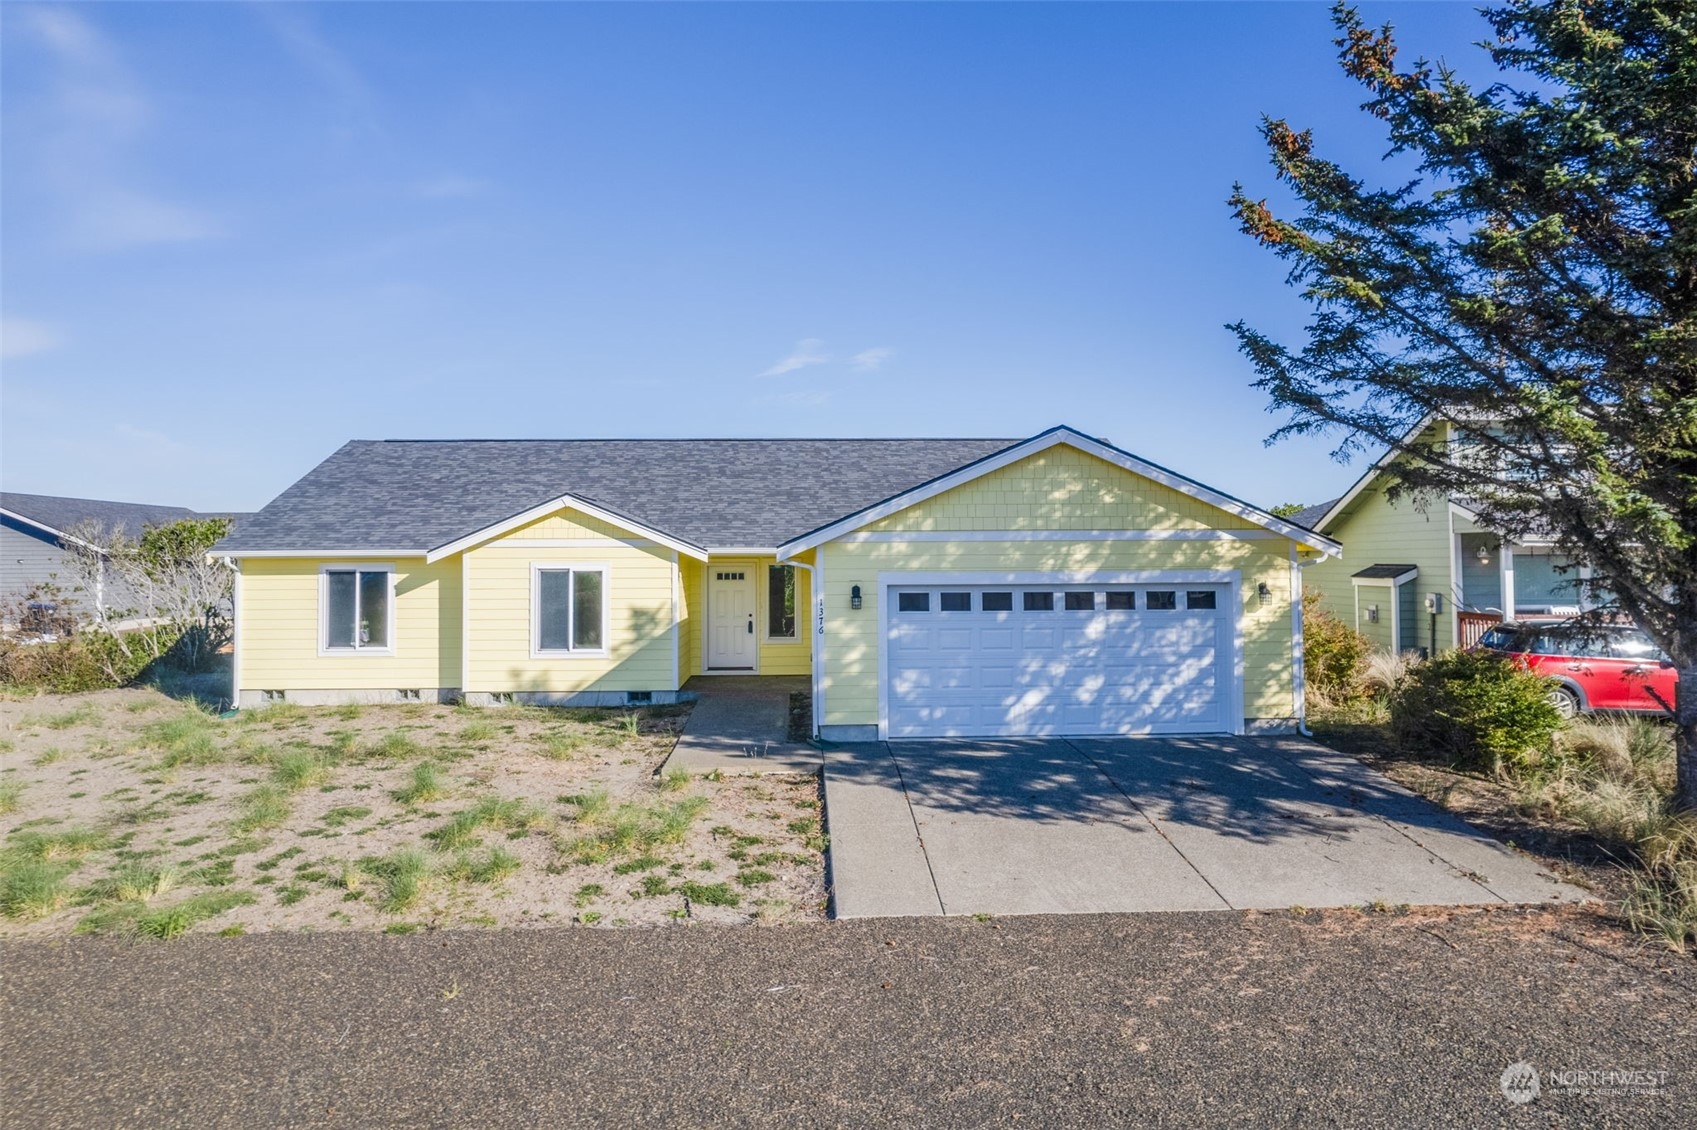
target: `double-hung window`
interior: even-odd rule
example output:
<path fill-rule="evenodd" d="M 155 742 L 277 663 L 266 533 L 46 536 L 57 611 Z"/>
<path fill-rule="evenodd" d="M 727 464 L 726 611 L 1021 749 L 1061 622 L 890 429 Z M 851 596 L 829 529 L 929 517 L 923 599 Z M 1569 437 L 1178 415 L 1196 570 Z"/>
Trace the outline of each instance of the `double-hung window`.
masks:
<path fill-rule="evenodd" d="M 604 654 L 606 650 L 606 572 L 603 566 L 538 565 L 533 568 L 533 653 L 540 655 Z"/>
<path fill-rule="evenodd" d="M 387 652 L 392 650 L 392 570 L 389 566 L 328 567 L 321 571 L 322 650 L 328 652 L 358 651 Z"/>
<path fill-rule="evenodd" d="M 775 640 L 792 640 L 796 638 L 796 571 L 792 565 L 773 564 L 767 568 L 767 629 L 768 637 Z"/>

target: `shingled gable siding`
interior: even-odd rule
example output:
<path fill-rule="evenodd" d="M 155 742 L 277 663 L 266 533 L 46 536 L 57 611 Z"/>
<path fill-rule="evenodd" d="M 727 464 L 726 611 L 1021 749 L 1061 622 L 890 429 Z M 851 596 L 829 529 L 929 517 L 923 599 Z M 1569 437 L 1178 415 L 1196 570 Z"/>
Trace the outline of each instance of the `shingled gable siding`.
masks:
<path fill-rule="evenodd" d="M 470 626 L 466 691 L 472 702 L 487 694 L 553 695 L 675 690 L 673 661 L 676 631 L 673 615 L 674 552 L 595 518 L 567 511 L 537 521 L 465 552 Z M 608 589 L 607 655 L 598 657 L 532 657 L 532 568 L 534 564 L 605 565 Z"/>
<path fill-rule="evenodd" d="M 264 691 L 284 691 L 304 701 L 386 701 L 398 690 L 418 690 L 426 700 L 459 688 L 461 596 L 459 560 L 452 559 L 428 565 L 420 558 L 374 558 L 370 561 L 395 565 L 394 654 L 320 654 L 319 574 L 323 564 L 347 564 L 347 560 L 252 558 L 241 560 L 240 663 L 237 679 L 245 706 L 262 702 Z"/>
<path fill-rule="evenodd" d="M 1015 572 L 1042 571 L 1240 570 L 1246 718 L 1282 724 L 1293 716 L 1294 686 L 1291 616 L 1290 541 L 1276 536 L 1247 539 L 1024 541 L 971 540 L 907 542 L 838 540 L 822 546 L 826 596 L 825 727 L 876 726 L 880 680 L 876 589 L 880 572 Z M 1091 530 L 1258 530 L 1252 523 L 1070 447 L 1058 445 L 867 526 L 865 532 Z M 863 609 L 850 610 L 851 589 L 862 587 Z M 1263 582 L 1272 594 L 1263 600 L 1257 592 Z"/>

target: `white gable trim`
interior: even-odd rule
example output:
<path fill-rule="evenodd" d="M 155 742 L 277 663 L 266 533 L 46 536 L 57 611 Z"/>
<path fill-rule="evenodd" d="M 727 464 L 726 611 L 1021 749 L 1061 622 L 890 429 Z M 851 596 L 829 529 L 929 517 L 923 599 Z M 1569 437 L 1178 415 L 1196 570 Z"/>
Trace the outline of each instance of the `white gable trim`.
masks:
<path fill-rule="evenodd" d="M 1057 427 L 887 500 L 864 509 L 778 547 L 779 560 L 810 549 L 1057 445 L 1067 445 L 1196 499 L 1329 556 L 1341 556 L 1342 545 L 1331 539 L 1303 528 L 1066 427 Z"/>
<path fill-rule="evenodd" d="M 69 542 L 103 555 L 107 552 L 99 547 L 17 512 L 4 508 L 0 508 L 0 515 L 28 525 L 64 542 Z"/>
<path fill-rule="evenodd" d="M 430 550 L 425 555 L 426 563 L 433 563 L 495 538 L 565 508 L 570 508 L 651 540 L 659 545 L 703 561 L 707 560 L 707 552 L 701 548 L 598 506 L 572 494 L 565 494 Z"/>
<path fill-rule="evenodd" d="M 1337 499 L 1330 507 L 1314 524 L 1316 529 L 1322 529 L 1344 511 L 1395 459 L 1400 453 L 1399 449 L 1393 446 L 1369 467 L 1344 495 Z M 1437 413 L 1429 413 L 1404 436 L 1402 441 L 1405 445 L 1422 433 L 1440 419 Z"/>

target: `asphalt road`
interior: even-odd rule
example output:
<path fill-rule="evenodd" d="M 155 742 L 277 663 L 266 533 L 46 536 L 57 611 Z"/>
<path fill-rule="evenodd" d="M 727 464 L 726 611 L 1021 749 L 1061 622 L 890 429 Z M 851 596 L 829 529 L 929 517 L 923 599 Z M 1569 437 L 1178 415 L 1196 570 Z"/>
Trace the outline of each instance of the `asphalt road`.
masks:
<path fill-rule="evenodd" d="M 0 1020 L 0 1118 L 13 1127 L 830 1125 L 931 1127 L 1000 1125 L 1697 1126 L 1697 962 L 1642 945 L 1580 911 L 1427 911 L 1413 916 L 1223 912 L 1118 916 L 856 921 L 793 927 L 459 932 L 399 937 L 348 934 L 194 937 L 163 945 L 89 940 L 5 944 Z M 1666 1073 L 1660 1095 L 1578 1094 L 1551 1088 L 1525 1107 L 1508 1104 L 1498 1085 L 1505 1066 L 1523 1059 L 1542 1071 L 1636 1069 Z"/>

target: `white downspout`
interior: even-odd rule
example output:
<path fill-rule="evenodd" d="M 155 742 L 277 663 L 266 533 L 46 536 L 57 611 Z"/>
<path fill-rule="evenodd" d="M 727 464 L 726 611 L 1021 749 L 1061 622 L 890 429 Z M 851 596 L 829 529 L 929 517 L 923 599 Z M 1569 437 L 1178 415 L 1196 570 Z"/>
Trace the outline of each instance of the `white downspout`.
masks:
<path fill-rule="evenodd" d="M 1300 571 L 1309 563 L 1300 562 L 1296 545 L 1292 542 L 1290 551 L 1291 613 L 1295 708 L 1299 734 L 1310 739 L 1314 737 L 1306 722 L 1305 662 L 1304 655 L 1304 629 L 1302 613 L 1303 580 Z M 1359 620 L 1359 589 L 1357 585 L 1357 617 Z"/>

